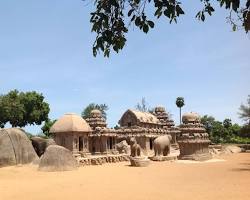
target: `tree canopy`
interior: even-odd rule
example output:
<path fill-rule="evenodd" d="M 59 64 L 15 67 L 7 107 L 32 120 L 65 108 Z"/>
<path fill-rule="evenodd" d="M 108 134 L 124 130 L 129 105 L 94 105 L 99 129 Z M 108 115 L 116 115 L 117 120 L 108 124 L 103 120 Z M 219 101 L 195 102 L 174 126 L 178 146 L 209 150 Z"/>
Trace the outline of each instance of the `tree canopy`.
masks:
<path fill-rule="evenodd" d="M 44 99 L 43 95 L 36 92 L 35 91 L 31 92 L 20 92 L 17 90 L 13 90 L 8 93 L 8 94 L 0 96 L 0 123 L 1 127 L 2 127 L 6 126 L 4 125 L 9 122 L 12 126 L 13 127 L 23 127 L 29 124 L 30 125 L 35 125 L 33 124 L 41 125 L 42 122 L 47 120 L 48 118 L 48 114 L 50 110 L 49 108 L 49 104 L 44 101 Z"/>
<path fill-rule="evenodd" d="M 118 53 L 124 46 L 127 40 L 126 35 L 128 32 L 131 25 L 134 25 L 146 34 L 151 29 L 155 27 L 155 24 L 152 19 L 148 19 L 150 15 L 148 7 L 153 7 L 155 18 L 160 19 L 158 18 L 164 17 L 168 19 L 170 23 L 174 22 L 177 23 L 177 19 L 181 16 L 185 14 L 181 0 L 95 0 L 94 3 L 95 7 L 95 11 L 91 13 L 90 21 L 92 25 L 92 32 L 96 32 L 96 38 L 93 47 L 93 55 L 96 56 L 98 52 L 102 51 L 105 57 L 109 57 L 111 51 L 113 50 Z M 232 26 L 234 31 L 238 28 L 243 27 L 247 33 L 250 29 L 250 0 L 219 0 L 215 1 L 205 0 L 199 0 L 203 7 L 194 17 L 201 21 L 205 21 L 206 17 L 212 15 L 215 11 L 215 4 L 217 3 L 229 12 L 228 20 Z"/>
<path fill-rule="evenodd" d="M 215 143 L 232 143 L 244 142 L 244 140 L 239 136 L 242 136 L 241 133 L 242 126 L 241 128 L 237 123 L 233 124 L 231 120 L 231 119 L 226 118 L 222 122 L 215 120 L 215 118 L 211 116 L 206 115 L 201 118 L 201 122 L 204 126 L 206 130 L 209 135 L 211 141 Z"/>
<path fill-rule="evenodd" d="M 48 137 L 50 136 L 50 132 L 49 131 L 50 129 L 57 120 L 53 120 L 49 119 L 47 120 L 46 120 L 44 124 L 41 128 L 42 131 L 45 136 Z"/>
<path fill-rule="evenodd" d="M 176 106 L 180 108 L 184 106 L 185 105 L 184 98 L 182 97 L 177 97 L 176 102 Z"/>
<path fill-rule="evenodd" d="M 250 95 L 248 95 L 247 103 L 246 105 L 242 104 L 241 105 L 239 109 L 240 110 L 239 114 L 240 118 L 241 118 L 248 123 L 249 127 L 250 125 Z"/>
<path fill-rule="evenodd" d="M 91 103 L 86 107 L 85 107 L 81 114 L 82 118 L 84 118 L 85 119 L 90 117 L 90 114 L 92 110 L 97 109 L 101 111 L 102 115 L 103 118 L 106 119 L 107 115 L 106 111 L 109 109 L 107 105 L 105 104 L 99 104 Z"/>

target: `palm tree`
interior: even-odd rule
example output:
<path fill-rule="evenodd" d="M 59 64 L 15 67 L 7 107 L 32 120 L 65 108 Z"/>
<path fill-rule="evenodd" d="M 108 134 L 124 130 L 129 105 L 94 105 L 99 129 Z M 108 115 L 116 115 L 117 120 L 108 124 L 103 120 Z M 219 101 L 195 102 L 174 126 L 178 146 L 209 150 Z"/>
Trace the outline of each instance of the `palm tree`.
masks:
<path fill-rule="evenodd" d="M 185 105 L 184 100 L 184 98 L 182 97 L 177 97 L 176 102 L 177 107 L 180 108 L 180 125 L 181 123 L 181 108 Z"/>

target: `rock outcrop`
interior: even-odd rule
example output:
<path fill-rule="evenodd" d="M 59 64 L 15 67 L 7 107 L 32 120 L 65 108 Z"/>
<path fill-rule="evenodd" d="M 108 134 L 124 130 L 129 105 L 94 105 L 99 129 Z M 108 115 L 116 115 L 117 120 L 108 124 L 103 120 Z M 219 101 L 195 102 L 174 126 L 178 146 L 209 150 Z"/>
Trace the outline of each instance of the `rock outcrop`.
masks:
<path fill-rule="evenodd" d="M 39 158 L 38 157 L 30 141 L 24 131 L 20 129 L 16 128 L 11 128 L 7 129 L 1 129 L 0 132 L 0 167 L 15 165 L 22 164 L 27 164 L 32 162 Z"/>
<path fill-rule="evenodd" d="M 73 157 L 72 152 L 65 148 L 61 146 L 55 145 L 50 145 L 46 150 L 44 154 L 41 156 L 38 169 L 40 171 L 67 171 L 76 170 L 77 168 L 77 162 L 75 158 Z"/>
<path fill-rule="evenodd" d="M 46 149 L 49 145 L 54 145 L 56 144 L 54 140 L 52 139 L 47 139 L 39 137 L 33 137 L 31 138 L 32 144 L 36 152 L 39 157 L 44 154 L 44 153 Z"/>

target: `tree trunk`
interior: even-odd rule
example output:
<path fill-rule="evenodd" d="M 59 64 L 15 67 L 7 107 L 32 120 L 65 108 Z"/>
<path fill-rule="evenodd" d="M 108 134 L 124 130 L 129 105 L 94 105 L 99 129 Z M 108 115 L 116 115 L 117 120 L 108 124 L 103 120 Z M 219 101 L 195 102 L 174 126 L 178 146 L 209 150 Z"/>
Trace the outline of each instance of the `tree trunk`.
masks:
<path fill-rule="evenodd" d="M 181 106 L 180 108 L 180 125 L 181 123 Z"/>

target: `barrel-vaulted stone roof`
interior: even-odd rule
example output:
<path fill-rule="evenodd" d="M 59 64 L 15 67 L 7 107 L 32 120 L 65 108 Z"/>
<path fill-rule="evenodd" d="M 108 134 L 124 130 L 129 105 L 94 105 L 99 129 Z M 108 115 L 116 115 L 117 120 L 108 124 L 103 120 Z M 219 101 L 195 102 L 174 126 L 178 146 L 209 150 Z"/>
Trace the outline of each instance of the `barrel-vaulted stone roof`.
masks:
<path fill-rule="evenodd" d="M 158 118 L 152 114 L 148 112 L 144 112 L 136 110 L 128 109 L 123 115 L 120 120 L 121 122 L 124 116 L 125 118 L 127 114 L 131 114 L 134 115 L 137 120 L 142 123 L 149 123 L 156 124 L 160 124 L 160 122 Z"/>
<path fill-rule="evenodd" d="M 50 128 L 50 133 L 54 133 L 77 132 L 92 132 L 92 130 L 88 123 L 80 116 L 76 114 L 72 113 L 67 113 L 57 120 L 54 125 Z"/>

